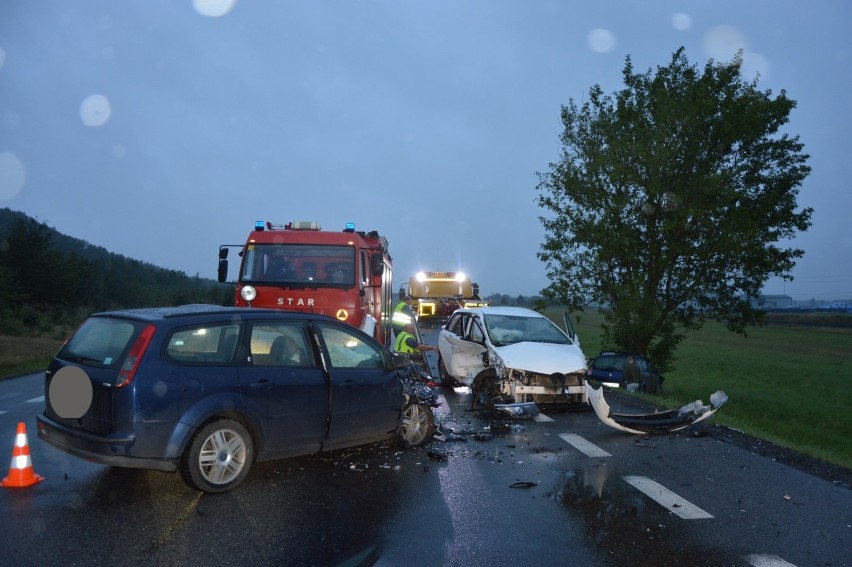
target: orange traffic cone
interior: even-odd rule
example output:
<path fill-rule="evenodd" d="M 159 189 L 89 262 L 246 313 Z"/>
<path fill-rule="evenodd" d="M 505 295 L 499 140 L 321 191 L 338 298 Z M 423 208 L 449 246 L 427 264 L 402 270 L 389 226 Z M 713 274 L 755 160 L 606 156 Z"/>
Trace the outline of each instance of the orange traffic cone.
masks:
<path fill-rule="evenodd" d="M 25 423 L 19 422 L 17 428 L 17 434 L 13 451 L 9 474 L 0 483 L 3 487 L 26 487 L 35 484 L 45 478 L 34 473 L 27 439 Z"/>

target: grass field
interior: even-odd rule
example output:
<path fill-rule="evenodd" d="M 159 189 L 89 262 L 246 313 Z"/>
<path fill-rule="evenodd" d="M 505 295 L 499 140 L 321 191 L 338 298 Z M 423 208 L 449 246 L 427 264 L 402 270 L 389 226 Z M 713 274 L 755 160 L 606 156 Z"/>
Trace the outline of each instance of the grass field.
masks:
<path fill-rule="evenodd" d="M 55 353 L 59 350 L 63 340 L 37 337 L 24 337 L 0 335 L 0 380 L 14 376 L 44 371 Z"/>
<path fill-rule="evenodd" d="M 708 403 L 710 394 L 720 389 L 727 393 L 729 401 L 714 417 L 716 422 L 741 430 L 749 434 L 830 462 L 852 469 L 852 411 L 849 406 L 852 401 L 852 328 L 830 328 L 802 325 L 779 326 L 773 325 L 750 329 L 748 338 L 729 332 L 722 324 L 712 323 L 687 338 L 677 351 L 676 369 L 665 374 L 664 394 L 657 400 L 667 407 L 677 407 L 698 399 Z M 586 356 L 591 358 L 601 350 L 601 315 L 588 311 L 573 319 Z M 554 321 L 561 321 L 561 310 L 555 309 L 547 313 Z M 814 323 L 809 317 L 803 322 Z"/>
<path fill-rule="evenodd" d="M 654 400 L 662 405 L 674 408 L 698 399 L 708 403 L 710 394 L 720 389 L 728 393 L 729 401 L 714 417 L 717 422 L 743 431 L 749 434 L 847 468 L 852 468 L 852 347 L 852 327 L 826 328 L 806 325 L 772 326 L 750 329 L 748 338 L 728 332 L 722 324 L 711 323 L 689 337 L 678 350 L 675 370 L 667 373 L 663 395 Z M 9 337 L 0 335 L 0 379 L 44 370 L 63 341 L 44 338 Z M 593 311 L 588 311 L 573 319 L 585 354 L 589 359 L 601 350 L 601 316 Z M 552 308 L 547 314 L 561 325 L 561 308 Z M 810 316 L 798 322 L 815 323 Z"/>

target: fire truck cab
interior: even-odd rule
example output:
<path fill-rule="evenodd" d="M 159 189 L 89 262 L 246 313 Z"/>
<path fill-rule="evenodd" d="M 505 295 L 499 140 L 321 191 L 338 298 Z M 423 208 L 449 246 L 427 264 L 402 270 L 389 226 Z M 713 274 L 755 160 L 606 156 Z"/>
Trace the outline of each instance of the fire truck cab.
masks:
<path fill-rule="evenodd" d="M 218 277 L 219 282 L 235 284 L 234 305 L 327 314 L 363 330 L 384 344 L 391 346 L 390 319 L 393 310 L 392 281 L 392 260 L 389 254 L 387 240 L 375 231 L 357 232 L 353 223 L 348 223 L 342 231 L 322 231 L 319 223 L 312 221 L 295 221 L 280 226 L 258 220 L 244 245 L 220 245 L 219 254 Z M 237 281 L 228 281 L 228 256 L 231 248 L 237 248 L 241 259 Z"/>

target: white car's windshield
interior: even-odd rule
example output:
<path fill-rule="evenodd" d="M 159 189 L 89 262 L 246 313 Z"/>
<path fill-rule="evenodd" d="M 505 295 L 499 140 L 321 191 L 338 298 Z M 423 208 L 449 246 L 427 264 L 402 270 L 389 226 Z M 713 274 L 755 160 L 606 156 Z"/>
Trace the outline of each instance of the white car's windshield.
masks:
<path fill-rule="evenodd" d="M 494 346 L 504 346 L 521 342 L 530 342 L 564 344 L 570 344 L 568 337 L 555 325 L 548 319 L 541 317 L 531 317 L 507 315 L 487 314 L 485 319 L 486 330 Z"/>

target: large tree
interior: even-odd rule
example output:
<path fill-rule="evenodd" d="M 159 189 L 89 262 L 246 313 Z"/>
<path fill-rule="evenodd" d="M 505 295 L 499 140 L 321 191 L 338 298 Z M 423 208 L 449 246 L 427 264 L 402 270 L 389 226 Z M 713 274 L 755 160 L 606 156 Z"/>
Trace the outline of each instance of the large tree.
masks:
<path fill-rule="evenodd" d="M 746 82 L 740 77 L 741 55 L 725 65 L 709 61 L 702 70 L 690 65 L 681 47 L 667 66 L 635 74 L 629 56 L 623 71 L 625 88 L 609 96 L 597 85 L 590 89 L 588 101 L 579 108 L 572 99 L 561 110 L 563 130 L 561 159 L 539 175 L 538 204 L 549 213 L 539 218 L 546 232 L 539 258 L 545 263 L 549 284 L 542 294 L 578 310 L 594 302 L 604 307 L 604 346 L 649 354 L 661 368 L 670 368 L 677 347 L 688 331 L 698 329 L 709 319 L 723 321 L 731 331 L 745 334 L 748 326 L 761 323 L 763 313 L 750 305 L 770 276 L 792 279 L 789 273 L 804 251 L 783 245 L 810 225 L 811 209 L 798 210 L 797 199 L 800 185 L 810 172 L 800 139 L 782 131 L 795 104 L 782 89 L 778 97 L 757 88 L 757 78 Z"/>

